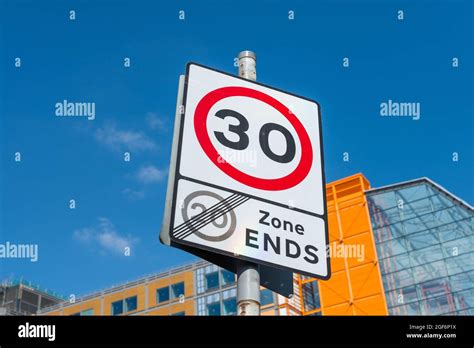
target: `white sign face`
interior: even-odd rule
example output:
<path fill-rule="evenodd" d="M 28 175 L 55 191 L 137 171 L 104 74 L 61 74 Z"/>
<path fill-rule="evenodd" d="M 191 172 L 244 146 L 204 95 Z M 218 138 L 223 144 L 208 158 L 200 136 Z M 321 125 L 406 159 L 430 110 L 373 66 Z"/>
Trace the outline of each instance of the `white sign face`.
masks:
<path fill-rule="evenodd" d="M 316 102 L 192 63 L 187 68 L 183 115 L 179 137 L 177 165 L 174 186 L 170 233 L 171 241 L 239 258 L 281 268 L 327 280 L 330 275 L 328 256 L 326 252 L 328 241 L 326 204 L 321 137 L 320 108 Z"/>

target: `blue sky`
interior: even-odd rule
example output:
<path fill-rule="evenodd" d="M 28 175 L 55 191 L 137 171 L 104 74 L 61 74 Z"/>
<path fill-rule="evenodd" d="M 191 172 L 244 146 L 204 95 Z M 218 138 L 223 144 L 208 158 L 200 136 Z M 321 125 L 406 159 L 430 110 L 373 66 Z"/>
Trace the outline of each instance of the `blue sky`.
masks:
<path fill-rule="evenodd" d="M 251 49 L 257 53 L 257 75 L 260 82 L 317 100 L 322 108 L 326 177 L 328 182 L 359 172 L 363 172 L 374 187 L 426 176 L 473 205 L 474 200 L 473 183 L 473 6 L 471 1 L 263 1 L 241 6 L 232 1 L 69 1 L 10 1 L 0 0 L 0 243 L 38 243 L 39 261 L 3 259 L 0 266 L 0 278 L 20 277 L 63 294 L 82 294 L 194 260 L 193 256 L 179 250 L 160 245 L 158 238 L 164 202 L 178 79 L 189 60 L 235 74 L 233 60 L 240 50 Z M 64 100 L 96 103 L 96 119 L 55 117 L 55 104 Z M 421 119 L 380 117 L 380 103 L 390 100 L 402 102 L 421 103 Z M 131 256 L 125 257 L 118 252 L 125 245 L 131 245 Z M 131 162 L 123 161 L 123 151 L 131 151 Z M 124 57 L 131 57 L 130 69 L 123 66 Z M 342 66 L 343 57 L 351 59 L 349 69 Z M 14 152 L 21 152 L 22 162 L 14 162 Z M 185 21 L 178 20 L 178 10 L 185 10 Z M 76 210 L 69 209 L 69 199 L 76 199 Z M 70 9 L 76 10 L 76 21 L 69 20 Z M 404 21 L 396 20 L 399 9 L 404 11 Z M 295 21 L 288 20 L 288 10 L 295 11 Z M 452 57 L 459 58 L 459 67 L 452 68 Z M 459 153 L 459 162 L 452 162 L 452 152 Z M 14 66 L 16 56 L 21 58 L 21 69 Z M 348 152 L 351 160 L 343 162 L 343 152 Z"/>

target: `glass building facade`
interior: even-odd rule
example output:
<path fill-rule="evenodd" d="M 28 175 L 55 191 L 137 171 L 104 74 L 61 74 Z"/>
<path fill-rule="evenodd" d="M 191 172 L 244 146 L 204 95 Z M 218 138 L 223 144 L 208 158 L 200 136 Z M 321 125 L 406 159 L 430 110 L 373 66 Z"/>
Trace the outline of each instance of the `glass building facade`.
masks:
<path fill-rule="evenodd" d="M 474 315 L 474 257 L 473 208 L 449 193 L 441 187 L 428 179 L 421 179 L 368 191 L 367 196 L 369 208 L 389 314 L 395 315 Z"/>

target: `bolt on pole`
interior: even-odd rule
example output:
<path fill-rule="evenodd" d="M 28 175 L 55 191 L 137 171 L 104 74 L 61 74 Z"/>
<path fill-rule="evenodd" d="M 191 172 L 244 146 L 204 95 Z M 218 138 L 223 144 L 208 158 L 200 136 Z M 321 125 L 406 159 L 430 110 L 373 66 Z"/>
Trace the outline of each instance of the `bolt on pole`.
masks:
<path fill-rule="evenodd" d="M 260 315 L 260 280 L 259 267 L 257 264 L 249 262 L 241 262 L 237 268 L 237 314 L 240 316 L 256 316 Z M 250 51 L 241 51 L 238 56 L 238 72 L 240 77 L 255 81 L 256 79 L 256 56 L 254 52 Z"/>

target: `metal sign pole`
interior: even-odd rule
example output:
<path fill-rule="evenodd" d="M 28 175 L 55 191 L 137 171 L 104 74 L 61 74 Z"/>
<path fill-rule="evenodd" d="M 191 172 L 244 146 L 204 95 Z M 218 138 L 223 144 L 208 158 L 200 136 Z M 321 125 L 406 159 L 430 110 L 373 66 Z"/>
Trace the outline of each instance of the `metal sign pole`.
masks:
<path fill-rule="evenodd" d="M 256 264 L 248 262 L 241 262 L 237 268 L 237 314 L 243 316 L 256 316 L 260 315 L 260 281 L 259 266 Z M 238 56 L 238 68 L 239 76 L 243 78 L 255 81 L 256 79 L 256 56 L 254 52 L 250 51 L 241 51 Z"/>

